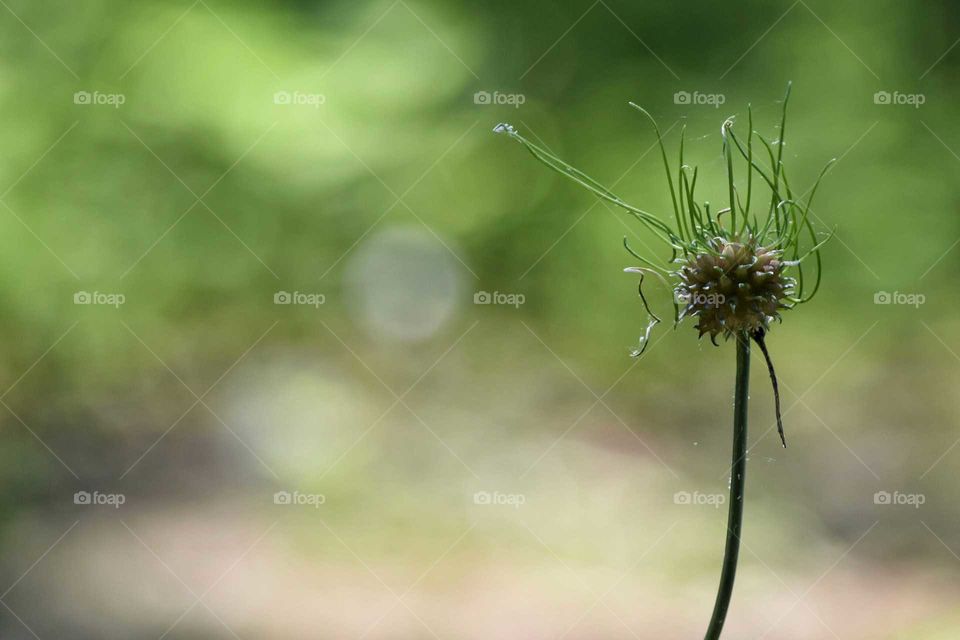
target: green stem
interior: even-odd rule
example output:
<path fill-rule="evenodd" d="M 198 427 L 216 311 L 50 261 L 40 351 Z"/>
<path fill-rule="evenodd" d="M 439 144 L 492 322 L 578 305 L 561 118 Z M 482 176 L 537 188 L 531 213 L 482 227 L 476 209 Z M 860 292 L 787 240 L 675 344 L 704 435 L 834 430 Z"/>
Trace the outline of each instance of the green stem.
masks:
<path fill-rule="evenodd" d="M 737 359 L 735 391 L 733 445 L 727 532 L 721 577 L 713 613 L 704 640 L 719 640 L 732 595 L 739 552 L 739 547 L 742 528 L 746 462 L 747 436 L 747 416 L 750 358 L 750 337 L 741 333 L 737 338 Z"/>

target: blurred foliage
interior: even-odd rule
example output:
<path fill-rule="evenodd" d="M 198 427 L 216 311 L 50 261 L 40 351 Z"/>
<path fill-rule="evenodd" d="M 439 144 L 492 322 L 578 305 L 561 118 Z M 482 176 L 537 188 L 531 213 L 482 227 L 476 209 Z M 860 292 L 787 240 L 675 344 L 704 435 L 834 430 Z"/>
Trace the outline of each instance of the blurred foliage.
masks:
<path fill-rule="evenodd" d="M 550 544 L 581 561 L 616 565 L 634 527 L 655 536 L 625 512 L 661 518 L 677 488 L 716 485 L 726 466 L 733 351 L 696 342 L 692 328 L 657 327 L 654 347 L 635 365 L 628 355 L 646 323 L 621 238 L 643 247 L 643 233 L 625 217 L 550 173 L 490 129 L 506 120 L 642 208 L 665 215 L 671 209 L 651 131 L 627 100 L 650 109 L 674 146 L 685 123 L 688 161 L 701 165 L 699 193 L 724 200 L 719 124 L 753 104 L 757 128 L 772 135 L 785 82 L 794 81 L 788 151 L 800 191 L 831 156 L 841 158 L 820 187 L 816 215 L 839 233 L 825 249 L 825 281 L 817 300 L 773 330 L 768 341 L 782 379 L 789 450 L 783 453 L 770 433 L 755 446 L 749 521 L 763 552 L 799 574 L 811 556 L 827 566 L 877 518 L 884 521 L 857 552 L 892 574 L 955 562 L 912 512 L 877 512 L 869 497 L 878 489 L 924 491 L 931 506 L 921 517 L 951 545 L 957 540 L 954 471 L 960 340 L 954 274 L 960 265 L 957 102 L 958 49 L 940 58 L 960 34 L 957 5 L 941 0 L 917 8 L 903 3 L 701 3 L 376 1 L 10 2 L 1 11 L 0 285 L 4 424 L 2 514 L 9 584 L 39 555 L 18 545 L 46 521 L 51 541 L 73 520 L 69 496 L 82 487 L 109 486 L 187 510 L 204 496 L 280 486 L 320 487 L 330 496 L 329 521 L 352 531 L 358 550 L 382 561 L 421 554 L 427 563 L 461 532 L 476 475 L 544 498 L 529 521 L 559 519 L 571 495 L 597 530 L 556 522 Z M 659 566 L 664 581 L 713 575 L 723 515 L 709 511 L 688 524 Z M 349 554 L 316 543 L 316 523 L 304 516 L 292 544 L 318 563 Z M 751 409 L 757 437 L 772 423 L 772 399 L 758 366 Z M 876 291 L 923 292 L 922 308 L 874 305 Z M 521 307 L 473 305 L 477 290 L 524 294 Z M 324 293 L 322 307 L 274 305 L 277 291 Z M 922 108 L 874 104 L 880 90 L 925 94 Z M 122 307 L 73 304 L 78 291 L 123 293 Z M 957 620 L 939 610 L 912 637 L 940 638 Z M 522 107 L 475 104 L 477 91 L 524 94 Z M 674 104 L 677 91 L 723 94 L 722 107 Z M 75 104 L 74 93 L 123 94 L 121 107 Z M 276 104 L 275 93 L 323 95 L 322 105 Z M 462 567 L 494 561 L 499 545 L 490 542 Z M 503 540 L 543 552 L 521 528 Z M 624 424 L 600 407 L 570 428 L 599 395 Z M 44 637 L 72 619 L 67 607 Z M 665 289 L 653 296 L 669 314 Z M 2 634 L 24 632 L 14 620 Z"/>

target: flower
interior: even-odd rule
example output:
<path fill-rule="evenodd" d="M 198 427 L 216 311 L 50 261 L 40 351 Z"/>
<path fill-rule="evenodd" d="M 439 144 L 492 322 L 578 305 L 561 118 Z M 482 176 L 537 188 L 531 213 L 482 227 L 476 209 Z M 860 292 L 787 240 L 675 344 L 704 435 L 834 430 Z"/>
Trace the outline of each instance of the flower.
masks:
<path fill-rule="evenodd" d="M 713 341 L 720 334 L 728 339 L 742 332 L 753 334 L 761 330 L 766 332 L 771 322 L 780 319 L 780 309 L 790 309 L 789 297 L 795 286 L 795 280 L 784 274 L 787 264 L 781 259 L 782 251 L 761 246 L 756 238 L 749 236 L 742 241 L 728 241 L 718 237 L 713 239 L 710 252 L 699 253 L 682 260 L 682 267 L 673 274 L 680 280 L 675 289 L 677 301 L 685 304 L 678 319 L 690 316 L 698 318 L 697 328 L 700 336 L 708 333 Z"/>
<path fill-rule="evenodd" d="M 788 84 L 779 125 L 779 139 L 771 142 L 753 128 L 752 109 L 747 109 L 748 133 L 744 144 L 734 133 L 734 118 L 727 118 L 720 127 L 726 170 L 726 208 L 713 212 L 708 202 L 698 203 L 695 191 L 700 170 L 683 163 L 685 127 L 681 132 L 678 170 L 672 170 L 659 126 L 643 107 L 629 103 L 652 123 L 662 155 L 673 211 L 672 221 L 628 203 L 595 180 L 529 140 L 507 123 L 498 124 L 493 130 L 519 142 L 539 161 L 605 200 L 623 209 L 670 249 L 672 256 L 668 261 L 641 256 L 623 238 L 626 250 L 643 264 L 625 270 L 640 275 L 639 296 L 651 320 L 632 355 L 640 356 L 648 345 L 652 328 L 661 321 L 651 310 L 643 291 L 644 275 L 652 274 L 664 281 L 673 277 L 675 327 L 686 317 L 696 317 L 699 336 L 708 335 L 715 345 L 717 336 L 757 341 L 766 360 L 775 394 L 779 431 L 783 439 L 776 375 L 764 340 L 773 320 L 781 320 L 781 312 L 810 301 L 819 289 L 821 275 L 820 249 L 833 233 L 820 241 L 810 219 L 810 208 L 818 185 L 835 160 L 828 162 L 807 194 L 795 194 L 790 187 L 783 156 L 787 106 L 792 85 Z M 812 257 L 816 265 L 815 278 L 804 277 L 804 261 Z M 742 176 L 734 175 L 734 156 L 747 163 Z M 765 191 L 770 195 L 761 199 L 759 191 Z"/>
<path fill-rule="evenodd" d="M 624 238 L 624 247 L 643 264 L 626 270 L 643 274 L 675 278 L 675 325 L 688 316 L 697 317 L 700 336 L 708 334 L 713 342 L 719 334 L 729 338 L 738 333 L 750 335 L 769 331 L 771 320 L 780 320 L 780 312 L 811 300 L 819 288 L 821 272 L 820 248 L 831 236 L 819 241 L 810 218 L 810 207 L 820 181 L 835 160 L 826 164 L 808 194 L 796 195 L 790 188 L 783 157 L 786 109 L 791 87 L 788 83 L 780 124 L 780 139 L 771 142 L 753 128 L 752 110 L 748 107 L 748 133 L 745 144 L 734 134 L 734 118 L 727 118 L 720 127 L 726 164 L 728 207 L 712 213 L 709 202 L 699 203 L 695 194 L 699 170 L 683 163 L 685 129 L 681 134 L 679 164 L 675 180 L 657 121 L 643 107 L 630 103 L 652 123 L 661 152 L 675 217 L 672 222 L 628 203 L 596 181 L 543 148 L 529 141 L 508 123 L 498 124 L 493 131 L 519 141 L 539 161 L 600 197 L 624 209 L 673 252 L 670 261 L 661 262 L 635 253 Z M 803 276 L 803 263 L 813 256 L 817 268 L 812 283 Z M 734 153 L 747 164 L 738 186 L 734 170 Z M 660 320 L 651 312 L 641 291 L 641 298 L 655 325 Z M 755 139 L 769 162 L 754 153 Z M 769 193 L 769 199 L 758 197 L 762 187 Z M 641 341 L 645 348 L 650 326 Z M 787 274 L 789 269 L 796 269 L 796 277 Z M 671 272 L 670 264 L 682 265 Z"/>

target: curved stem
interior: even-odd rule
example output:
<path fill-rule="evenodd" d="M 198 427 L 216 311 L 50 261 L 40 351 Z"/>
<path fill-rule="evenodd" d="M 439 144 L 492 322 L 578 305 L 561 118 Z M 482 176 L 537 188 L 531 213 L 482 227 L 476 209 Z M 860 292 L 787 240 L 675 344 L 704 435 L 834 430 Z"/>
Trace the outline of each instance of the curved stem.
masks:
<path fill-rule="evenodd" d="M 746 463 L 747 435 L 747 416 L 750 358 L 750 338 L 745 333 L 737 336 L 736 376 L 734 406 L 734 426 L 729 508 L 726 542 L 720 582 L 713 612 L 704 640 L 719 640 L 726 617 L 732 594 L 739 552 L 740 539 L 742 527 Z"/>

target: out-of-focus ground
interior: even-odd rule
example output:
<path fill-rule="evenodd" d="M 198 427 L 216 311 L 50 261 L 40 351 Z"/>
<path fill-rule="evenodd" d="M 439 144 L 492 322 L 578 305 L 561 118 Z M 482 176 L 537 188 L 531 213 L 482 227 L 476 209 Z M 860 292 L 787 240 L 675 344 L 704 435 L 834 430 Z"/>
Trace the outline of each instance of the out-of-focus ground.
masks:
<path fill-rule="evenodd" d="M 491 128 L 506 120 L 645 209 L 666 216 L 670 206 L 652 133 L 627 100 L 644 105 L 659 120 L 673 155 L 685 124 L 687 162 L 699 164 L 702 197 L 725 198 L 719 126 L 731 114 L 742 128 L 751 102 L 757 128 L 774 139 L 783 89 L 794 81 L 785 151 L 796 191 L 804 192 L 829 158 L 840 158 L 816 194 L 818 226 L 838 232 L 826 249 L 822 291 L 768 336 L 781 381 L 788 449 L 778 446 L 769 381 L 759 354 L 754 361 L 746 517 L 739 574 L 725 637 L 739 639 L 947 640 L 960 630 L 960 508 L 956 500 L 960 342 L 955 277 L 960 261 L 960 132 L 956 124 L 959 12 L 951 3 L 835 5 L 827 2 L 708 4 L 597 2 L 144 2 L 7 2 L 1 9 L 0 140 L 0 352 L 0 635 L 4 638 L 567 638 L 700 638 L 713 605 L 725 532 L 734 353 L 698 341 L 691 326 L 658 325 L 642 358 L 629 357 L 647 323 L 621 239 L 659 260 L 669 259 L 630 220 L 551 173 Z M 646 291 L 655 311 L 670 317 L 670 291 L 657 284 Z"/>

